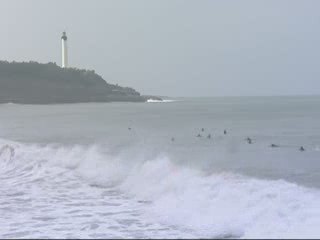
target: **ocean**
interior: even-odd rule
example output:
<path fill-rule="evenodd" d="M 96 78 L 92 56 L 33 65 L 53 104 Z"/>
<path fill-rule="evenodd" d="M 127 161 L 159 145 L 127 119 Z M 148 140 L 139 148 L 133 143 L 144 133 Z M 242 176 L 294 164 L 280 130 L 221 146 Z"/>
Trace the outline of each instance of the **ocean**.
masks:
<path fill-rule="evenodd" d="M 320 97 L 316 96 L 286 97 L 248 97 L 182 98 L 162 102 L 152 101 L 145 103 L 93 103 L 46 105 L 32 105 L 0 104 L 0 238 L 320 238 L 320 208 Z M 250 145 L 246 138 L 253 140 Z M 301 145 L 305 151 L 300 151 Z"/>

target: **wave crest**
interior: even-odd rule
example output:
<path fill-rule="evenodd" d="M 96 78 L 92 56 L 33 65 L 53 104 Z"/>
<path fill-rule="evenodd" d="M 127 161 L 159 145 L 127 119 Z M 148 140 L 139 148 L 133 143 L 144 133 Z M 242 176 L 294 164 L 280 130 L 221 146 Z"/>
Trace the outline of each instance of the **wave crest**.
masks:
<path fill-rule="evenodd" d="M 161 100 L 149 99 L 148 98 L 147 103 L 165 103 L 174 102 L 178 100 L 173 100 L 167 99 Z"/>
<path fill-rule="evenodd" d="M 294 238 L 298 237 L 317 238 L 319 234 L 318 226 L 320 222 L 320 205 L 318 201 L 320 194 L 318 190 L 303 187 L 280 180 L 276 181 L 261 180 L 230 173 L 224 173 L 207 175 L 200 171 L 184 166 L 174 164 L 166 154 L 160 154 L 152 159 L 144 159 L 126 152 L 117 155 L 109 153 L 107 148 L 97 145 L 89 146 L 74 146 L 70 147 L 55 145 L 40 146 L 35 144 L 23 144 L 4 141 L 0 141 L 1 146 L 7 144 L 14 147 L 15 154 L 9 162 L 10 151 L 0 154 L 0 171 L 2 178 L 12 177 L 9 182 L 33 181 L 41 179 L 56 179 L 63 172 L 74 172 L 90 185 L 105 187 L 115 187 L 125 193 L 133 199 L 146 202 L 145 213 L 146 218 L 183 229 L 199 237 L 233 237 L 256 238 L 264 237 L 275 238 Z"/>

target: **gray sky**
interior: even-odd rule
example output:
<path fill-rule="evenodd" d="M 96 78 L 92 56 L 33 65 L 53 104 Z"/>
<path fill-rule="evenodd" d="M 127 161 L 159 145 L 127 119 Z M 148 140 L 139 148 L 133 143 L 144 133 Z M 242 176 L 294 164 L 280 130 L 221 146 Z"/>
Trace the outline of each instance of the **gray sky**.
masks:
<path fill-rule="evenodd" d="M 144 94 L 151 94 L 175 96 L 269 95 L 320 94 L 320 1 L 302 0 L 235 1 L 227 0 L 215 1 L 211 0 L 89 0 L 0 0 L 1 60 L 53 62 L 61 65 L 61 32 L 66 29 L 69 39 L 69 64 L 74 67 L 92 69 L 104 77 L 108 82 L 133 87 Z"/>

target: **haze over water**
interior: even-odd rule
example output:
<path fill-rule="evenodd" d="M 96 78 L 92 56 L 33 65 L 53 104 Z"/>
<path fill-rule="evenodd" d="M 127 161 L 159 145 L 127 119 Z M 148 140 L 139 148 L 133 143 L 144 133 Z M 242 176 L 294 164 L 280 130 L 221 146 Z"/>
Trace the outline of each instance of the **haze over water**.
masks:
<path fill-rule="evenodd" d="M 319 114 L 320 97 L 230 97 L 226 98 L 183 98 L 173 102 L 157 103 L 101 103 L 46 105 L 26 105 L 0 104 L 0 174 L 1 238 L 75 237 L 103 238 L 120 237 L 130 238 L 237 237 L 242 238 L 257 237 L 319 237 L 320 209 L 319 173 L 320 139 Z M 278 144 L 279 148 L 270 148 L 271 143 Z M 246 137 L 252 138 L 252 144 L 247 144 Z M 15 149 L 12 153 L 6 144 Z M 306 151 L 298 151 L 301 145 Z M 223 134 L 225 128 L 228 134 Z"/>

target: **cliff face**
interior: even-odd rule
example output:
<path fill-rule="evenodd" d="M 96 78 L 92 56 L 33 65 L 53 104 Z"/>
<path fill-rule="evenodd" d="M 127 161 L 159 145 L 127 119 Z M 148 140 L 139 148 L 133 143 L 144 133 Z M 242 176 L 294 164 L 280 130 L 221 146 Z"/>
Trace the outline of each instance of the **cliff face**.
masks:
<path fill-rule="evenodd" d="M 131 88 L 126 87 L 122 87 L 108 83 L 100 76 L 93 71 L 82 70 L 71 68 L 65 69 L 60 67 L 53 63 L 41 64 L 34 62 L 23 62 L 21 63 L 0 61 L 0 103 L 6 103 L 10 102 L 14 103 L 35 104 L 66 103 L 89 102 L 133 101 L 138 102 L 146 101 L 145 97 L 141 96 L 139 92 Z"/>

